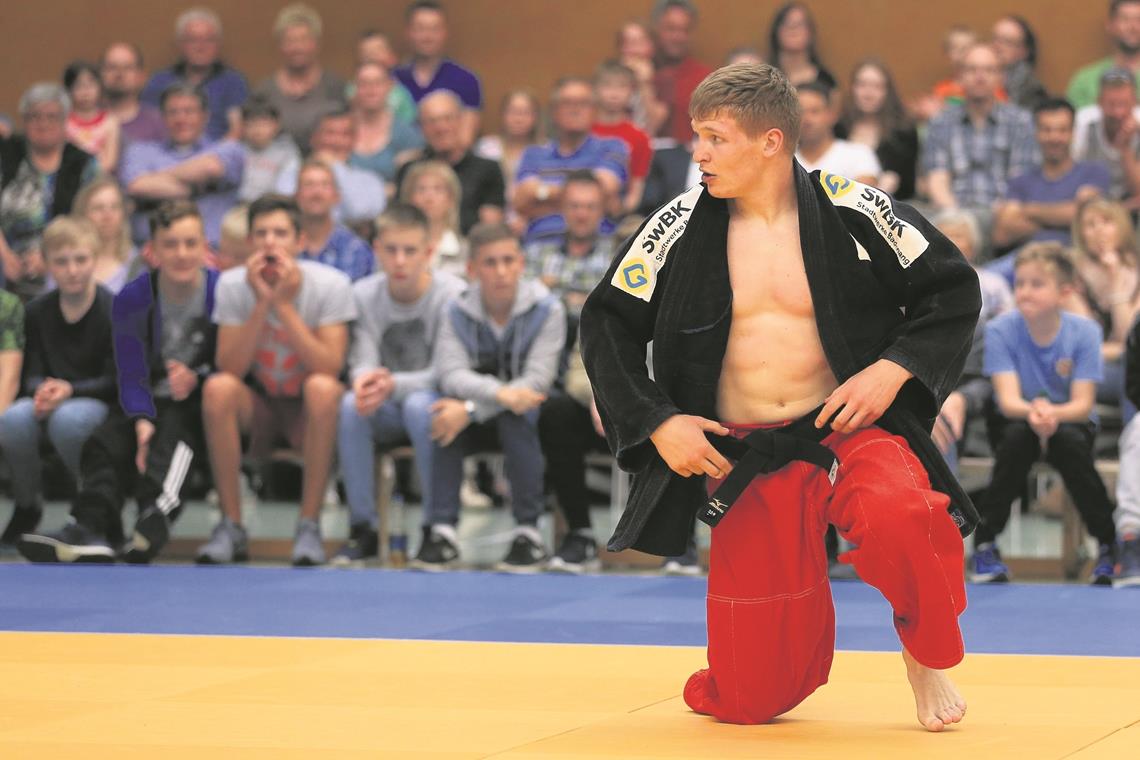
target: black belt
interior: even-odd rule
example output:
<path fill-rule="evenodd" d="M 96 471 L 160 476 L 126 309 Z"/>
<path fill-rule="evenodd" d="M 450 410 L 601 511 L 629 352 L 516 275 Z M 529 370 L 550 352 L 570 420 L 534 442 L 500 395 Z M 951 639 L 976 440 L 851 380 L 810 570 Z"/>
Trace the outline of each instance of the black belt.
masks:
<path fill-rule="evenodd" d="M 709 499 L 706 508 L 699 514 L 699 519 L 711 527 L 716 527 L 753 479 L 759 475 L 775 472 L 793 461 L 801 461 L 816 465 L 828 473 L 828 478 L 833 486 L 840 462 L 831 450 L 822 445 L 821 441 L 833 432 L 829 424 L 817 429 L 813 423 L 819 413 L 818 409 L 783 427 L 756 429 L 741 439 L 729 436 L 709 436 L 710 443 L 723 455 L 736 461 L 732 470 Z"/>

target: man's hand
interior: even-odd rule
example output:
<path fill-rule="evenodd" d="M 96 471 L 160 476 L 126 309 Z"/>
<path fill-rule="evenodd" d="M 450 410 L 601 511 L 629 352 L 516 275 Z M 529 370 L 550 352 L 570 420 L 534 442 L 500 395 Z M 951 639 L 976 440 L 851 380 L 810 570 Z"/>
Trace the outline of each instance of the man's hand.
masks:
<path fill-rule="evenodd" d="M 362 417 L 369 417 L 386 401 L 394 388 L 394 380 L 389 370 L 385 368 L 379 368 L 361 374 L 353 381 L 352 388 L 354 395 L 355 410 Z"/>
<path fill-rule="evenodd" d="M 547 396 L 543 394 L 526 387 L 508 385 L 500 388 L 496 393 L 496 402 L 517 415 L 521 415 L 537 407 L 546 400 Z"/>
<path fill-rule="evenodd" d="M 730 431 L 718 422 L 696 416 L 677 414 L 668 419 L 658 427 L 650 437 L 659 454 L 673 471 L 685 477 L 702 474 L 717 479 L 725 478 L 733 466 L 707 440 L 704 433 L 709 432 L 719 435 L 729 435 Z"/>
<path fill-rule="evenodd" d="M 275 305 L 288 304 L 293 302 L 300 290 L 302 282 L 302 276 L 301 271 L 295 260 L 287 256 L 278 256 L 276 266 L 279 274 L 278 279 L 272 290 L 272 300 Z"/>
<path fill-rule="evenodd" d="M 912 376 L 910 372 L 890 360 L 881 359 L 850 378 L 829 395 L 815 423 L 816 428 L 822 428 L 834 414 L 836 418 L 831 421 L 831 429 L 841 433 L 852 433 L 861 428 L 874 424 L 893 401 L 902 385 Z"/>
<path fill-rule="evenodd" d="M 1059 422 L 1054 405 L 1046 398 L 1034 398 L 1030 403 L 1030 411 L 1026 418 L 1027 422 L 1040 439 L 1043 449 L 1048 439 L 1058 430 Z"/>
<path fill-rule="evenodd" d="M 36 389 L 33 399 L 33 413 L 35 418 L 42 419 L 50 415 L 63 401 L 72 396 L 73 388 L 69 382 L 53 378 L 48 378 Z"/>
<path fill-rule="evenodd" d="M 136 440 L 137 444 L 136 457 L 135 462 L 137 470 L 140 474 L 144 474 L 149 451 L 149 445 L 155 433 L 155 425 L 150 421 L 141 417 L 135 423 Z"/>
<path fill-rule="evenodd" d="M 955 391 L 949 395 L 943 405 L 938 417 L 935 421 L 932 437 L 939 449 L 944 455 L 950 451 L 962 437 L 966 418 L 966 399 L 962 393 Z"/>
<path fill-rule="evenodd" d="M 431 429 L 431 438 L 441 446 L 449 446 L 455 439 L 470 423 L 470 418 L 465 407 L 465 402 L 455 399 L 445 398 L 432 403 L 431 410 L 433 415 Z"/>
<path fill-rule="evenodd" d="M 254 252 L 246 261 L 247 272 L 246 279 L 258 302 L 266 302 L 271 300 L 273 295 L 273 286 L 269 284 L 265 278 L 266 271 L 269 265 L 263 252 Z"/>
<path fill-rule="evenodd" d="M 591 397 L 590 410 L 591 420 L 595 431 L 598 435 L 604 438 L 605 436 L 605 432 L 595 400 Z"/>
<path fill-rule="evenodd" d="M 175 360 L 168 360 L 165 364 L 171 391 L 171 397 L 175 402 L 184 400 L 190 396 L 198 386 L 199 380 L 197 374 L 183 363 Z"/>

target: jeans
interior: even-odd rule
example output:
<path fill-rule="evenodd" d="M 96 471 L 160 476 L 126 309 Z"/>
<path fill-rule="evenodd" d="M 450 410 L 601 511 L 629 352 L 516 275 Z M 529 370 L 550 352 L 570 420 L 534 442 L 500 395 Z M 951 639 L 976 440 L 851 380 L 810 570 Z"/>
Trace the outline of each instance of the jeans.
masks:
<path fill-rule="evenodd" d="M 416 467 L 421 480 L 425 505 L 430 503 L 432 490 L 432 466 L 434 446 L 430 436 L 432 416 L 430 407 L 440 397 L 432 391 L 417 391 L 410 394 L 401 402 L 389 400 L 369 417 L 360 417 L 355 408 L 355 395 L 351 392 L 345 393 L 341 403 L 338 432 L 338 456 L 341 474 L 350 508 L 352 525 L 368 525 L 375 529 L 378 523 L 376 510 L 375 483 L 374 444 L 384 447 L 392 447 L 410 442 L 414 448 Z"/>
<path fill-rule="evenodd" d="M 1140 535 L 1140 417 L 1134 417 L 1125 428 L 1120 438 L 1119 447 L 1120 467 L 1116 490 L 1117 502 L 1115 514 L 1115 522 L 1118 534 Z"/>
<path fill-rule="evenodd" d="M 62 402 L 46 420 L 37 420 L 34 415 L 34 404 L 32 398 L 19 398 L 0 417 L 0 447 L 11 469 L 11 488 L 13 500 L 17 506 L 31 506 L 39 501 L 41 492 L 41 471 L 40 450 L 41 436 L 46 431 L 48 438 L 67 468 L 78 482 L 80 471 L 80 456 L 83 445 L 91 434 L 107 417 L 108 408 L 105 402 L 92 398 L 71 398 Z"/>

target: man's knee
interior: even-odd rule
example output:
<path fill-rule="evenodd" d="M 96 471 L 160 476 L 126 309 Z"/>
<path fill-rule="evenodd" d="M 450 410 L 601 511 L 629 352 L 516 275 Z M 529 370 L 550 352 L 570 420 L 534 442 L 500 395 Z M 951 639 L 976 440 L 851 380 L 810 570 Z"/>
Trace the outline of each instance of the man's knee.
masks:
<path fill-rule="evenodd" d="M 246 388 L 242 380 L 235 375 L 227 372 L 218 372 L 208 377 L 203 388 L 202 403 L 203 415 L 214 415 L 234 413 Z"/>
<path fill-rule="evenodd" d="M 305 413 L 310 414 L 318 413 L 323 415 L 339 406 L 345 389 L 338 379 L 330 375 L 322 373 L 314 373 L 306 378 L 303 384 L 303 401 Z"/>

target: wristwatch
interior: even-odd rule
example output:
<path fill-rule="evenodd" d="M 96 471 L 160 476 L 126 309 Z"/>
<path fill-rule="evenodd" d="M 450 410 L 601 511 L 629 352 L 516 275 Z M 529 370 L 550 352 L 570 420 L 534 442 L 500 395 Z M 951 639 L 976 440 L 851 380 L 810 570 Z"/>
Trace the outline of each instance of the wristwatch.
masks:
<path fill-rule="evenodd" d="M 476 403 L 472 400 L 466 400 L 464 403 L 464 407 L 467 414 L 469 418 L 474 419 L 476 408 Z"/>

